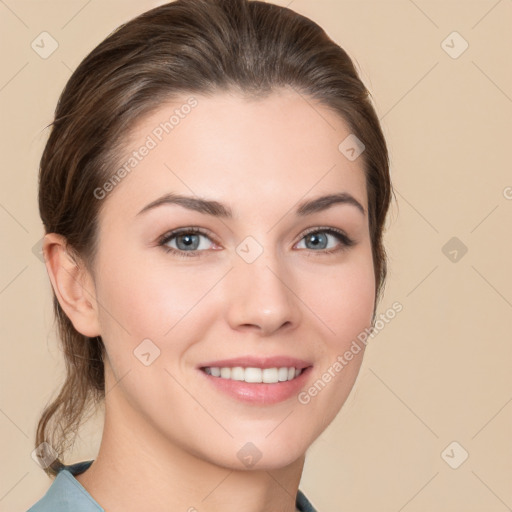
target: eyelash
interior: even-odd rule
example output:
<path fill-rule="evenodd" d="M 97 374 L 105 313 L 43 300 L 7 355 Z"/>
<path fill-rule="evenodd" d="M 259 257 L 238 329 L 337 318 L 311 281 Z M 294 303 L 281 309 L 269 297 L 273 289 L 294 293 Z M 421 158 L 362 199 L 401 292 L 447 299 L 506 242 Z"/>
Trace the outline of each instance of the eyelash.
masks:
<path fill-rule="evenodd" d="M 211 240 L 209 233 L 200 228 L 194 227 L 182 228 L 168 232 L 161 237 L 158 242 L 158 246 L 160 246 L 168 253 L 172 253 L 180 257 L 199 257 L 204 250 L 183 251 L 166 246 L 171 240 L 180 235 L 187 234 L 198 234 L 203 235 Z M 354 245 L 355 241 L 346 235 L 343 231 L 330 227 L 315 227 L 305 232 L 300 239 L 299 242 L 308 235 L 319 233 L 326 233 L 332 235 L 342 244 L 341 247 L 337 247 L 329 249 L 318 250 L 307 249 L 308 252 L 316 253 L 321 255 L 330 254 L 345 250 Z"/>

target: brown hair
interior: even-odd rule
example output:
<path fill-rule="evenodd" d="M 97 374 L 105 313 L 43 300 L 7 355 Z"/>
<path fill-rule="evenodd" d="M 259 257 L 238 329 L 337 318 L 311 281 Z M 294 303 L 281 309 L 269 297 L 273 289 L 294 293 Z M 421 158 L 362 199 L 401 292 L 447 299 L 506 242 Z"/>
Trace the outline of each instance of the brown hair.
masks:
<path fill-rule="evenodd" d="M 118 28 L 86 57 L 71 76 L 59 99 L 49 138 L 41 158 L 39 184 L 39 209 L 46 233 L 58 233 L 65 237 L 70 251 L 91 270 L 96 252 L 97 217 L 102 204 L 93 193 L 112 173 L 120 149 L 136 122 L 159 107 L 162 102 L 184 94 L 196 93 L 206 95 L 228 90 L 251 96 L 265 96 L 277 87 L 290 86 L 302 94 L 318 101 L 340 115 L 366 147 L 362 156 L 366 177 L 369 211 L 369 222 L 376 282 L 375 305 L 379 299 L 386 276 L 386 256 L 382 242 L 382 232 L 392 193 L 387 149 L 380 125 L 367 91 L 348 55 L 317 24 L 287 8 L 259 1 L 235 0 L 178 0 L 150 10 Z M 69 440 L 84 420 L 85 412 L 104 398 L 104 347 L 100 337 L 90 338 L 77 332 L 63 311 L 54 293 L 53 304 L 66 364 L 66 379 L 58 395 L 44 410 L 38 424 L 35 444 L 48 443 L 60 456 L 44 469 L 48 475 L 56 475 L 63 464 L 60 458 L 69 447 Z"/>

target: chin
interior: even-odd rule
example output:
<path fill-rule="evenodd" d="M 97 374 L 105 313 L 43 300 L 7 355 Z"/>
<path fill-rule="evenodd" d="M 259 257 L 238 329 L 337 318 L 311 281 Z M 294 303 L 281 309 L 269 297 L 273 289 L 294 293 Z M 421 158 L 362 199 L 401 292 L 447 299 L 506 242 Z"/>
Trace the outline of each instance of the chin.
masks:
<path fill-rule="evenodd" d="M 267 431 L 264 435 L 246 435 L 243 440 L 237 436 L 226 444 L 228 444 L 221 453 L 212 454 L 212 462 L 218 465 L 234 470 L 274 470 L 286 467 L 303 458 L 309 445 L 305 442 L 302 434 L 302 443 L 296 436 L 283 434 L 279 435 L 275 432 L 269 435 Z"/>

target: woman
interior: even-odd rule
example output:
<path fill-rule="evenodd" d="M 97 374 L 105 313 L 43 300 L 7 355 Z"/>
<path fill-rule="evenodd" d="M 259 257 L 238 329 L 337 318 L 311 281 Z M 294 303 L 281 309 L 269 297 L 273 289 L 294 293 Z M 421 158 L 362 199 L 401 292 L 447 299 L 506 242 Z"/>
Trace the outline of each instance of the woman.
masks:
<path fill-rule="evenodd" d="M 29 511 L 230 511 L 315 511 L 299 486 L 307 449 L 332 421 L 351 392 L 365 349 L 352 350 L 355 340 L 372 326 L 386 273 L 383 228 L 391 196 L 387 148 L 367 91 L 347 54 L 312 21 L 288 9 L 263 2 L 240 0 L 179 0 L 147 12 L 119 28 L 88 55 L 73 74 L 59 99 L 51 134 L 41 159 L 39 207 L 46 233 L 43 246 L 67 368 L 67 378 L 57 398 L 45 410 L 38 425 L 36 445 L 39 463 L 54 480 L 48 492 Z M 98 456 L 93 460 L 64 465 L 63 454 L 88 410 L 100 403 L 105 407 L 105 424 Z"/>

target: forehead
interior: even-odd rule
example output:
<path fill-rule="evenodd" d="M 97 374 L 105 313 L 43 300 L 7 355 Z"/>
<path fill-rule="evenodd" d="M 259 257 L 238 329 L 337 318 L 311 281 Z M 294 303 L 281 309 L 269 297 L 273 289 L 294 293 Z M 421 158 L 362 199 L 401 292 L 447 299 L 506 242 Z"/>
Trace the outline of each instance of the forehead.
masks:
<path fill-rule="evenodd" d="M 350 192 L 366 207 L 366 189 L 362 158 L 351 161 L 340 151 L 339 146 L 350 134 L 350 128 L 339 115 L 322 104 L 291 89 L 280 89 L 263 98 L 249 99 L 236 94 L 220 93 L 213 96 L 187 95 L 165 104 L 140 121 L 130 132 L 126 152 L 119 156 L 118 169 L 124 169 L 123 175 L 109 194 L 107 210 L 114 207 L 127 213 L 143 206 L 165 192 L 177 192 L 206 197 L 231 204 L 234 211 L 252 207 L 261 210 L 262 205 L 292 205 L 302 198 L 323 193 Z"/>

